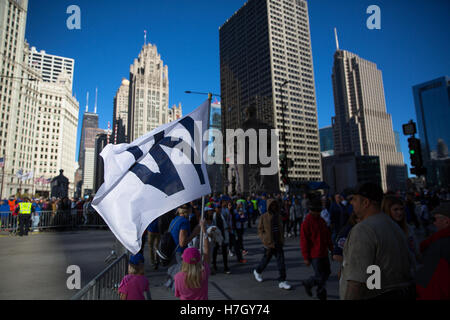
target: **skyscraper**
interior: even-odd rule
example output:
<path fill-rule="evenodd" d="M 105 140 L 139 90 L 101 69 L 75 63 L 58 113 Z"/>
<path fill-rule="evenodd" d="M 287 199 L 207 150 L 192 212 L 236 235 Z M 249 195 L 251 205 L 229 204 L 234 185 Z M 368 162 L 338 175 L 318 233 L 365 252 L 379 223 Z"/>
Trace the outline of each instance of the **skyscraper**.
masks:
<path fill-rule="evenodd" d="M 181 118 L 182 116 L 182 107 L 180 102 L 179 105 L 173 105 L 172 108 L 169 108 L 168 113 L 168 119 L 167 121 L 168 123 L 176 120 Z"/>
<path fill-rule="evenodd" d="M 450 77 L 445 76 L 417 85 L 413 87 L 413 92 L 415 104 L 416 116 L 418 124 L 418 131 L 423 151 L 424 163 L 427 168 L 427 174 L 428 182 L 434 185 L 445 185 L 450 179 L 448 174 L 449 168 L 445 169 L 450 161 L 448 150 L 450 143 Z"/>
<path fill-rule="evenodd" d="M 164 65 L 155 45 L 147 44 L 143 47 L 138 57 L 130 67 L 130 78 L 128 114 L 128 124 L 127 129 L 128 141 L 133 141 L 148 132 L 167 122 L 168 118 L 169 92 L 168 67 Z"/>
<path fill-rule="evenodd" d="M 64 170 L 64 174 L 69 180 L 69 194 L 72 195 L 75 189 L 74 180 L 77 167 L 75 160 L 76 155 L 78 119 L 79 111 L 79 104 L 72 94 L 72 84 L 70 76 L 63 71 L 58 77 L 56 83 L 50 82 L 41 82 L 39 86 L 40 100 L 36 118 L 37 120 L 35 128 L 35 144 L 33 148 L 35 176 L 47 179 L 52 178 L 58 175 L 60 169 Z M 43 194 L 49 190 L 49 185 L 37 184 L 35 190 Z"/>
<path fill-rule="evenodd" d="M 25 173 L 33 171 L 35 159 L 33 155 L 35 144 L 34 134 L 36 119 L 36 111 L 39 100 L 39 74 L 32 69 L 28 67 L 28 58 L 29 52 L 28 45 L 25 40 L 25 32 L 28 4 L 28 0 L 0 0 L 0 106 L 2 116 L 0 120 L 0 157 L 5 157 L 5 171 L 2 194 L 4 196 L 15 195 L 19 190 L 23 193 L 33 193 L 33 179 L 21 182 L 16 175 L 21 169 Z"/>
<path fill-rule="evenodd" d="M 98 114 L 95 112 L 89 112 L 88 102 L 87 101 L 86 110 L 83 116 L 82 128 L 80 142 L 78 164 L 81 171 L 82 183 L 80 193 L 81 196 L 89 195 L 94 192 L 95 156 L 95 139 L 99 133 L 104 133 L 104 130 L 98 128 Z"/>
<path fill-rule="evenodd" d="M 334 56 L 334 62 L 332 76 L 335 106 L 335 117 L 333 117 L 334 147 L 336 155 L 353 152 L 357 155 L 379 156 L 382 186 L 385 191 L 402 189 L 406 188 L 406 171 L 402 154 L 396 148 L 391 116 L 387 112 L 383 86 L 382 73 L 373 62 L 363 59 L 351 52 L 339 49 L 337 40 L 337 50 Z"/>
<path fill-rule="evenodd" d="M 114 133 L 113 138 L 113 142 L 118 144 L 123 143 L 129 143 L 127 132 L 128 120 L 128 113 L 129 93 L 129 89 L 130 83 L 127 79 L 123 79 L 121 85 L 118 90 L 114 99 L 114 108 L 113 112 L 114 116 L 113 123 L 113 131 Z"/>
<path fill-rule="evenodd" d="M 320 140 L 320 144 L 321 152 L 323 157 L 330 156 L 334 155 L 334 147 L 333 134 L 333 130 L 332 126 L 330 126 L 319 129 Z"/>
<path fill-rule="evenodd" d="M 35 47 L 32 47 L 30 52 L 28 64 L 34 69 L 39 71 L 42 76 L 43 81 L 56 83 L 62 73 L 66 74 L 65 78 L 68 78 L 70 82 L 70 91 L 72 91 L 73 76 L 75 63 L 74 59 L 49 54 L 42 50 L 38 52 Z"/>
<path fill-rule="evenodd" d="M 287 154 L 294 162 L 294 167 L 289 170 L 289 179 L 300 181 L 318 181 L 322 178 L 314 78 L 307 2 L 303 0 L 250 0 L 219 28 L 220 40 L 220 50 L 222 121 L 222 130 L 240 128 L 244 121 L 244 108 L 254 107 L 259 121 L 280 130 L 280 139 L 278 150 L 283 150 L 282 121 L 283 116 L 282 99 L 285 107 Z M 280 94 L 283 89 L 283 98 Z"/>

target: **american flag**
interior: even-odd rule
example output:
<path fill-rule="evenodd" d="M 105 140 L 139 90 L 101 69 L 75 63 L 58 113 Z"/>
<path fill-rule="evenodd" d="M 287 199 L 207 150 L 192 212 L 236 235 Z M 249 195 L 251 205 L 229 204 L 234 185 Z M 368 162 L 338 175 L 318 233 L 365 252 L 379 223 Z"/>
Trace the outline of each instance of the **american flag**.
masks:
<path fill-rule="evenodd" d="M 43 177 L 45 176 L 41 176 L 41 177 L 35 179 L 35 183 L 44 183 L 45 180 L 47 180 Z"/>
<path fill-rule="evenodd" d="M 4 161 L 5 163 L 4 158 L 5 157 L 1 157 L 0 160 L 0 168 L 3 168 L 4 166 Z"/>

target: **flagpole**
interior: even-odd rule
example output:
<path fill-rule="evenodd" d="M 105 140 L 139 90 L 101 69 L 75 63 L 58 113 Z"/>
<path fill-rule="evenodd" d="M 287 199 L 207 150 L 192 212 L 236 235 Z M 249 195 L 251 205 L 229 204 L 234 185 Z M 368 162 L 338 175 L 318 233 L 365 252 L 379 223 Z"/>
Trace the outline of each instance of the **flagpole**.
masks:
<path fill-rule="evenodd" d="M 6 158 L 4 155 L 3 159 L 2 174 L 2 181 L 0 191 L 0 200 L 2 200 L 3 194 L 4 178 L 4 173 L 6 162 Z"/>
<path fill-rule="evenodd" d="M 207 129 L 208 130 L 209 129 L 210 121 L 210 114 L 212 97 L 212 93 L 208 93 L 208 119 L 207 124 L 208 122 Z M 204 242 L 203 238 L 204 236 L 202 228 L 200 231 L 200 251 L 202 258 L 203 256 L 203 242 Z M 202 197 L 202 205 L 201 220 L 199 221 L 203 221 L 204 217 L 205 198 L 204 194 Z"/>

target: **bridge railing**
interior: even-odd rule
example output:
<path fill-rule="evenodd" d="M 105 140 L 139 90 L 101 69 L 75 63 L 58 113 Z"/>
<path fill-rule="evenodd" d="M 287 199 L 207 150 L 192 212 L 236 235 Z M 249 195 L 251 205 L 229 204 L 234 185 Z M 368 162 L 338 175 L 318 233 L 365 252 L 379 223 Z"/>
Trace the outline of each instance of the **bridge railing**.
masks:
<path fill-rule="evenodd" d="M 75 295 L 70 300 L 119 300 L 120 296 L 118 292 L 118 288 L 122 279 L 127 274 L 128 268 L 128 254 L 125 253 L 117 259 L 83 288 Z"/>
<path fill-rule="evenodd" d="M 30 221 L 30 231 L 39 230 L 62 228 L 95 227 L 106 227 L 107 225 L 98 213 L 92 211 L 84 215 L 79 211 L 74 211 L 69 210 L 65 211 L 42 211 L 38 213 L 32 213 Z M 14 215 L 9 212 L 0 212 L 0 231 L 17 232 L 19 220 L 17 215 Z"/>

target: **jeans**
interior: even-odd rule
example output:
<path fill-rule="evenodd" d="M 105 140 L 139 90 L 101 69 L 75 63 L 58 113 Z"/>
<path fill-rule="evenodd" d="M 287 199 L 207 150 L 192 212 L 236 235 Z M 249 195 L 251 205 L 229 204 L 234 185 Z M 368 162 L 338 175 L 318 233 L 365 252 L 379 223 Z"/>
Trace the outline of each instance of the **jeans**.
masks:
<path fill-rule="evenodd" d="M 239 263 L 242 259 L 243 261 L 242 253 L 240 249 L 239 245 L 234 234 L 230 232 L 229 233 L 230 249 L 233 249 L 238 261 Z"/>
<path fill-rule="evenodd" d="M 241 229 L 236 229 L 237 237 L 237 246 L 235 247 L 239 247 L 240 250 L 245 250 L 243 244 L 243 238 L 244 230 L 243 228 Z"/>
<path fill-rule="evenodd" d="M 311 259 L 311 264 L 314 270 L 315 275 L 311 277 L 305 281 L 305 285 L 312 287 L 317 286 L 317 297 L 320 299 L 326 299 L 327 295 L 326 288 L 326 282 L 331 273 L 330 266 L 330 262 L 328 257 L 322 258 L 315 258 Z"/>
<path fill-rule="evenodd" d="M 224 243 L 221 245 L 222 253 L 224 267 L 224 271 L 228 269 L 228 244 Z M 216 265 L 218 250 L 220 246 L 219 244 L 217 244 L 214 246 L 213 253 L 213 266 L 216 270 L 217 269 Z"/>
<path fill-rule="evenodd" d="M 290 222 L 289 220 L 282 220 L 282 230 L 283 234 L 287 234 L 289 230 L 289 226 Z"/>
<path fill-rule="evenodd" d="M 283 282 L 286 280 L 286 268 L 285 264 L 284 251 L 282 247 L 278 247 L 274 248 L 264 248 L 264 255 L 259 265 L 256 270 L 258 273 L 262 273 L 267 266 L 271 259 L 274 254 L 276 256 L 279 275 L 278 281 Z"/>
<path fill-rule="evenodd" d="M 298 226 L 298 234 L 300 234 L 301 230 L 302 218 L 296 218 L 293 222 L 292 220 L 292 225 L 290 227 L 289 233 L 293 227 L 294 234 L 296 238 L 297 236 L 297 224 Z"/>
<path fill-rule="evenodd" d="M 32 217 L 32 227 L 33 231 L 35 228 L 36 230 L 39 224 L 40 218 L 40 216 L 39 215 L 36 215 Z"/>

